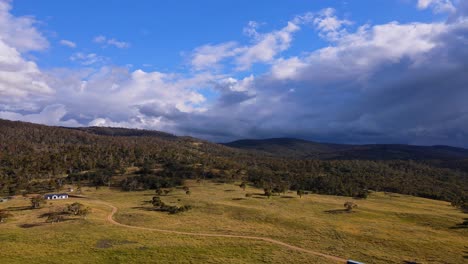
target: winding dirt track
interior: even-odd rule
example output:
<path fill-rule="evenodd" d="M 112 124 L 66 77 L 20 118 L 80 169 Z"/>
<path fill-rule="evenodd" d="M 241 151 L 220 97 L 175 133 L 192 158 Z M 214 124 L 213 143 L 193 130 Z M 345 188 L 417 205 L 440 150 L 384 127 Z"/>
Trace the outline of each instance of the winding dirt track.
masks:
<path fill-rule="evenodd" d="M 82 197 L 94 202 L 102 204 L 112 208 L 112 212 L 107 216 L 107 221 L 114 225 L 123 227 L 128 228 L 166 233 L 172 234 L 192 236 L 207 237 L 214 237 L 235 238 L 255 240 L 262 241 L 278 245 L 287 248 L 291 250 L 302 252 L 321 257 L 334 261 L 338 263 L 346 263 L 348 260 L 338 257 L 299 247 L 285 243 L 280 241 L 265 237 L 253 236 L 236 235 L 222 234 L 197 233 L 169 230 L 153 228 L 134 226 L 123 224 L 116 221 L 113 217 L 118 212 L 118 208 L 111 204 L 99 200 L 95 200 L 87 197 Z"/>

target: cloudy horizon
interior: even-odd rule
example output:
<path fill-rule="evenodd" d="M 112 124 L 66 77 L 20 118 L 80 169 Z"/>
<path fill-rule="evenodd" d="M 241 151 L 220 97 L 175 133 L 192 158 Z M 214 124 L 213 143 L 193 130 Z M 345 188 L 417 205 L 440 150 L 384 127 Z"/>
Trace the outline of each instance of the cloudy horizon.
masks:
<path fill-rule="evenodd" d="M 468 146 L 468 0 L 391 0 L 384 4 L 373 1 L 298 1 L 293 4 L 252 4 L 247 1 L 232 3 L 219 3 L 212 1 L 157 3 L 149 1 L 133 7 L 131 1 L 123 1 L 117 6 L 109 2 L 69 1 L 60 4 L 53 1 L 18 1 L 0 0 L 0 118 L 63 126 L 109 126 L 157 130 L 222 142 L 245 138 L 293 137 L 317 141 L 355 144 L 376 143 Z"/>

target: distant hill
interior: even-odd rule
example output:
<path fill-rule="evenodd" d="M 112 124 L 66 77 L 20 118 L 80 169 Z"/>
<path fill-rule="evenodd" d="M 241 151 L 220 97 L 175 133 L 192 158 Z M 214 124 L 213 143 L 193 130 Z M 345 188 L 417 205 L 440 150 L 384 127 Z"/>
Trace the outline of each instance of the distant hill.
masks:
<path fill-rule="evenodd" d="M 179 186 L 187 179 L 213 179 L 226 182 L 247 181 L 260 188 L 267 188 L 275 192 L 282 192 L 287 189 L 296 190 L 300 189 L 322 194 L 365 197 L 369 190 L 393 192 L 456 202 L 461 205 L 468 200 L 468 149 L 443 146 L 426 147 L 403 145 L 347 145 L 320 143 L 297 139 L 283 138 L 260 140 L 240 140 L 223 145 L 188 137 L 181 137 L 158 131 L 104 127 L 68 128 L 0 120 L 0 196 L 30 193 L 44 193 L 56 191 L 64 184 L 73 184 L 77 182 L 89 186 L 105 186 L 112 185 L 126 191 L 172 187 Z"/>
<path fill-rule="evenodd" d="M 132 129 L 125 128 L 103 127 L 80 127 L 78 128 L 67 128 L 70 129 L 77 130 L 85 132 L 92 134 L 108 136 L 131 137 L 157 137 L 167 139 L 176 139 L 178 136 L 164 132 L 152 130 Z"/>
<path fill-rule="evenodd" d="M 329 159 L 350 160 L 356 159 L 359 160 L 394 160 L 398 159 L 407 160 L 444 160 L 463 159 L 468 158 L 468 149 L 445 146 L 419 146 L 396 144 L 382 144 L 354 145 L 323 143 L 319 143 L 305 140 L 290 138 L 274 138 L 270 139 L 263 139 L 257 140 L 251 139 L 234 141 L 223 145 L 240 149 L 257 151 L 278 157 L 297 158 Z"/>

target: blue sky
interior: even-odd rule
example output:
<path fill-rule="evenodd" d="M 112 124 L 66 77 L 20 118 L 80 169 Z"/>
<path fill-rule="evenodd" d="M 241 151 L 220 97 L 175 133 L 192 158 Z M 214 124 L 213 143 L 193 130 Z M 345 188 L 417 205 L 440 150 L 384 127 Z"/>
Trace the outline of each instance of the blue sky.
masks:
<path fill-rule="evenodd" d="M 297 137 L 313 140 L 349 143 L 376 143 L 447 144 L 468 147 L 468 109 L 464 99 L 468 99 L 466 71 L 466 53 L 468 22 L 468 4 L 461 0 L 392 0 L 198 1 L 104 1 L 0 0 L 0 91 L 0 118 L 56 125 L 77 126 L 100 125 L 162 130 L 182 135 L 189 135 L 216 141 L 227 141 L 240 138 Z"/>
<path fill-rule="evenodd" d="M 354 21 L 359 25 L 369 22 L 376 24 L 394 21 L 406 22 L 419 21 L 430 21 L 437 17 L 430 10 L 422 11 L 415 10 L 414 5 L 411 1 L 366 0 L 352 1 L 301 0 L 289 1 L 218 1 L 214 0 L 206 1 L 138 1 L 140 2 L 120 0 L 114 4 L 109 1 L 57 1 L 49 0 L 33 1 L 22 0 L 14 2 L 12 13 L 18 16 L 33 16 L 42 24 L 38 26 L 50 40 L 51 48 L 36 55 L 40 58 L 37 63 L 44 68 L 59 67 L 76 67 L 69 59 L 72 52 L 78 50 L 89 53 L 93 52 L 108 57 L 112 63 L 119 65 L 131 64 L 136 68 L 147 68 L 150 63 L 154 69 L 166 71 L 179 71 L 186 68 L 186 59 L 183 54 L 188 53 L 195 47 L 210 43 L 214 44 L 234 40 L 247 44 L 251 40 L 243 34 L 243 29 L 249 21 L 256 21 L 263 24 L 260 30 L 270 31 L 280 27 L 290 19 L 299 14 L 333 7 L 342 15 Z M 294 54 L 315 49 L 327 44 L 313 32 L 311 27 L 305 29 L 296 37 L 296 41 L 285 54 Z M 130 43 L 131 48 L 121 49 L 111 47 L 103 48 L 91 40 L 100 35 Z M 58 44 L 61 39 L 71 40 L 78 45 L 76 50 L 71 50 Z"/>

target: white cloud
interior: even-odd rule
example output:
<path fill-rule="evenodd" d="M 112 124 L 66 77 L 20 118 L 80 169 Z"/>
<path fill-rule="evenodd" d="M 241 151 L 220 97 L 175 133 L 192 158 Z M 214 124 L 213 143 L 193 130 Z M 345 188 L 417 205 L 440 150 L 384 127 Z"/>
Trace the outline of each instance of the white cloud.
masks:
<path fill-rule="evenodd" d="M 48 47 L 48 41 L 40 34 L 34 26 L 35 22 L 32 18 L 18 17 L 14 17 L 8 12 L 11 8 L 8 2 L 0 1 L 0 109 L 19 109 L 24 108 L 29 109 L 37 107 L 35 102 L 44 98 L 50 96 L 54 93 L 45 80 L 45 76 L 40 70 L 35 62 L 25 59 L 22 53 L 35 50 L 42 50 Z"/>
<path fill-rule="evenodd" d="M 274 62 L 271 68 L 271 72 L 274 78 L 281 80 L 288 79 L 295 79 L 298 75 L 302 69 L 304 69 L 307 65 L 307 64 L 297 57 L 291 57 L 293 58 L 285 59 L 281 58 Z"/>
<path fill-rule="evenodd" d="M 199 70 L 219 67 L 219 62 L 226 58 L 236 56 L 241 50 L 236 42 L 221 43 L 223 44 L 213 45 L 209 44 L 195 48 L 193 52 L 191 58 L 191 63 L 193 67 L 197 70 Z"/>
<path fill-rule="evenodd" d="M 94 42 L 99 43 L 105 43 L 106 41 L 106 37 L 102 35 L 98 35 L 100 36 L 96 36 L 93 40 Z"/>
<path fill-rule="evenodd" d="M 300 27 L 294 23 L 290 21 L 285 27 L 280 30 L 271 32 L 270 33 L 262 34 L 257 37 L 257 42 L 253 45 L 245 48 L 245 51 L 236 58 L 236 64 L 238 65 L 238 69 L 243 70 L 249 69 L 252 64 L 260 62 L 264 63 L 271 62 L 277 54 L 288 49 L 293 39 L 292 34 L 300 29 Z"/>
<path fill-rule="evenodd" d="M 418 0 L 418 1 L 417 5 L 419 9 L 424 9 L 431 8 L 433 9 L 435 13 L 452 13 L 456 11 L 456 9 L 453 4 L 451 0 Z"/>
<path fill-rule="evenodd" d="M 272 64 L 271 73 L 274 78 L 281 79 L 293 79 L 298 80 L 311 79 L 328 81 L 352 78 L 356 80 L 365 80 L 383 66 L 409 60 L 412 66 L 416 66 L 430 59 L 428 52 L 440 45 L 440 36 L 446 32 L 450 26 L 443 23 L 416 23 L 400 24 L 396 22 L 373 26 L 367 25 L 359 27 L 356 32 L 345 34 L 334 40 L 335 45 L 315 50 L 307 55 L 300 57 L 294 57 L 287 59 L 278 59 Z"/>
<path fill-rule="evenodd" d="M 102 56 L 100 56 L 94 53 L 86 53 L 78 52 L 69 57 L 71 61 L 77 62 L 83 65 L 88 66 L 90 65 L 104 63 L 106 60 L 106 58 Z"/>
<path fill-rule="evenodd" d="M 36 28 L 36 21 L 31 17 L 15 17 L 10 14 L 11 6 L 9 1 L 0 1 L 0 35 L 5 44 L 11 47 L 13 47 L 20 52 L 43 50 L 47 48 L 49 44 L 48 42 Z"/>
<path fill-rule="evenodd" d="M 66 46 L 70 48 L 76 48 L 77 45 L 75 45 L 77 44 L 69 40 L 60 40 L 60 42 L 59 43 L 64 46 Z"/>
<path fill-rule="evenodd" d="M 170 116 L 180 113 L 190 113 L 203 111 L 203 105 L 206 98 L 196 90 L 213 81 L 217 77 L 206 74 L 199 74 L 191 76 L 181 76 L 174 74 L 168 74 L 160 72 L 148 72 L 141 70 L 130 71 L 125 67 L 103 67 L 98 70 L 89 69 L 84 71 L 68 70 L 58 70 L 48 73 L 54 77 L 51 85 L 58 88 L 53 103 L 66 105 L 67 119 L 74 119 L 83 124 L 135 127 L 151 129 L 161 129 L 170 131 L 172 122 L 163 116 Z M 159 115 L 154 114 L 158 110 Z M 139 112 L 144 111 L 147 115 Z M 50 104 L 46 102 L 45 106 Z"/>
<path fill-rule="evenodd" d="M 130 44 L 128 42 L 120 41 L 119 41 L 115 39 L 108 39 L 107 42 L 107 44 L 114 46 L 118 48 L 126 48 L 130 47 Z"/>
<path fill-rule="evenodd" d="M 198 47 L 192 52 L 191 59 L 192 66 L 197 70 L 220 67 L 219 63 L 227 59 L 232 59 L 232 63 L 236 65 L 236 69 L 240 71 L 249 70 L 253 64 L 259 63 L 268 64 L 273 62 L 278 55 L 289 48 L 293 39 L 293 34 L 301 29 L 301 25 L 306 24 L 311 24 L 315 26 L 320 33 L 320 36 L 331 41 L 336 40 L 346 34 L 345 26 L 353 24 L 350 20 L 336 18 L 335 9 L 329 8 L 316 13 L 308 13 L 295 17 L 290 21 L 281 29 L 265 33 L 257 32 L 260 24 L 254 21 L 249 21 L 247 25 L 243 30 L 244 34 L 252 38 L 252 45 L 241 45 L 236 42 L 227 42 L 215 45 L 210 44 Z"/>
<path fill-rule="evenodd" d="M 32 114 L 21 114 L 14 112 L 4 111 L 0 111 L 0 118 L 5 119 L 17 121 L 24 121 L 28 122 L 44 124 L 60 126 L 66 126 L 75 127 L 80 125 L 76 120 L 70 119 L 65 121 L 61 119 L 67 114 L 66 109 L 64 105 L 54 104 L 56 105 L 50 105 L 45 107 L 41 112 Z"/>
<path fill-rule="evenodd" d="M 259 36 L 260 35 L 257 30 L 260 26 L 260 23 L 259 23 L 255 21 L 249 21 L 246 27 L 244 27 L 243 32 L 245 35 L 254 39 L 257 39 Z"/>
<path fill-rule="evenodd" d="M 98 36 L 96 36 L 93 40 L 93 42 L 103 44 L 106 46 L 113 46 L 121 49 L 130 47 L 130 43 L 122 41 L 120 41 L 114 38 L 107 38 L 106 36 L 100 35 Z"/>
<path fill-rule="evenodd" d="M 339 19 L 335 14 L 336 10 L 332 8 L 327 8 L 322 10 L 317 14 L 313 17 L 312 22 L 315 27 L 319 32 L 320 36 L 325 39 L 332 41 L 334 41 L 338 39 L 342 36 L 346 34 L 347 32 L 343 27 L 347 26 L 352 24 L 352 22 L 348 20 L 344 19 Z"/>
<path fill-rule="evenodd" d="M 293 33 L 301 29 L 294 21 L 289 21 L 286 26 L 279 30 L 266 33 L 260 33 L 255 30 L 258 28 L 258 23 L 250 21 L 244 31 L 247 34 L 252 38 L 254 44 L 241 46 L 236 42 L 227 42 L 216 45 L 209 44 L 195 48 L 191 56 L 191 65 L 197 70 L 219 67 L 220 62 L 228 58 L 233 59 L 233 63 L 237 66 L 237 70 L 241 71 L 248 70 L 254 63 L 271 63 L 278 54 L 288 49 L 293 39 Z"/>
<path fill-rule="evenodd" d="M 244 92 L 248 91 L 253 92 L 254 86 L 253 88 L 254 81 L 255 79 L 253 75 L 251 75 L 239 80 L 238 80 L 232 77 L 225 78 L 220 80 L 216 88 L 222 90 L 226 90 L 237 92 Z"/>

